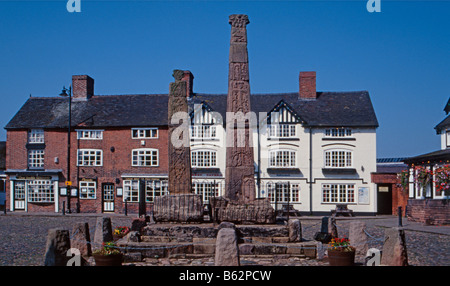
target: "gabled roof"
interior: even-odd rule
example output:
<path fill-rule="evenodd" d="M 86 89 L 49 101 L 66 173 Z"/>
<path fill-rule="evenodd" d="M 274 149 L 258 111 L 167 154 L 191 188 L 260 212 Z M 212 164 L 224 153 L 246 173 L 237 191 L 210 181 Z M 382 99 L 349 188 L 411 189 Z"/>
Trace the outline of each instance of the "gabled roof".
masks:
<path fill-rule="evenodd" d="M 378 122 L 367 90 L 356 92 L 318 92 L 315 100 L 300 99 L 297 93 L 251 94 L 251 108 L 258 116 L 260 112 L 270 112 L 281 100 L 289 105 L 305 122 L 305 126 L 318 127 L 378 127 Z M 168 94 L 143 94 L 141 95 L 112 95 L 104 96 L 100 95 L 92 96 L 88 101 L 72 101 L 72 126 L 82 126 L 95 128 L 118 127 L 167 126 L 168 108 Z M 22 107 L 5 127 L 5 129 L 44 128 L 66 128 L 68 123 L 68 102 L 66 98 L 52 97 L 30 97 Z M 227 94 L 206 94 L 196 93 L 188 101 L 191 111 L 194 104 L 206 103 L 213 110 L 220 113 L 225 120 L 227 100 Z"/>
<path fill-rule="evenodd" d="M 437 125 L 435 127 L 436 132 L 439 134 L 440 134 L 442 130 L 448 127 L 450 127 L 450 116 L 449 114 L 446 118 Z"/>
<path fill-rule="evenodd" d="M 254 94 L 251 95 L 251 110 L 259 116 L 259 112 L 270 112 L 282 101 L 286 103 L 290 108 L 294 109 L 295 113 L 304 121 L 306 126 L 317 127 L 377 127 L 379 126 L 368 91 L 358 91 L 356 92 L 318 92 L 317 99 L 313 100 L 300 99 L 298 93 Z M 218 112 L 225 118 L 227 102 L 227 94 L 216 95 L 208 94 L 197 94 L 188 102 L 191 104 L 200 104 L 203 102 Z"/>
<path fill-rule="evenodd" d="M 101 128 L 104 127 L 146 126 L 150 125 L 154 126 L 167 125 L 168 104 L 168 96 L 159 94 L 149 95 L 142 95 L 93 96 L 88 101 L 72 101 L 72 126 L 84 126 Z M 68 102 L 67 98 L 48 97 L 30 97 L 22 107 L 6 126 L 5 129 L 32 128 L 66 128 L 68 124 Z"/>

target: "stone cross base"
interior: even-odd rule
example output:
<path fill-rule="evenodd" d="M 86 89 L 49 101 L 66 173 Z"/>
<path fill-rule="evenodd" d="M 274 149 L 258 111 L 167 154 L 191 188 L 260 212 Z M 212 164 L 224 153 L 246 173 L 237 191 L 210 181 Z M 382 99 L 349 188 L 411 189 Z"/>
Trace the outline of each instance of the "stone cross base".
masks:
<path fill-rule="evenodd" d="M 203 207 L 202 198 L 200 195 L 190 194 L 178 194 L 174 195 L 168 195 L 157 197 L 155 199 L 153 209 L 153 217 L 156 222 L 203 222 Z"/>
<path fill-rule="evenodd" d="M 213 220 L 216 222 L 221 222 L 226 221 L 241 224 L 274 224 L 276 220 L 275 212 L 268 199 L 257 199 L 246 204 L 242 204 L 234 202 L 222 197 L 214 197 L 210 199 L 212 215 Z"/>

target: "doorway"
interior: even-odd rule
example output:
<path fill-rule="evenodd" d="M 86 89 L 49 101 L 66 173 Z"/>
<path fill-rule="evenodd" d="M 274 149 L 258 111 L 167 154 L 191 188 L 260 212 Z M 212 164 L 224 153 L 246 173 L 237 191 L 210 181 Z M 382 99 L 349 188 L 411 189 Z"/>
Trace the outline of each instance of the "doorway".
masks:
<path fill-rule="evenodd" d="M 392 185 L 388 184 L 379 184 L 381 185 L 377 185 L 377 214 L 383 214 L 387 215 L 388 214 L 392 214 Z"/>

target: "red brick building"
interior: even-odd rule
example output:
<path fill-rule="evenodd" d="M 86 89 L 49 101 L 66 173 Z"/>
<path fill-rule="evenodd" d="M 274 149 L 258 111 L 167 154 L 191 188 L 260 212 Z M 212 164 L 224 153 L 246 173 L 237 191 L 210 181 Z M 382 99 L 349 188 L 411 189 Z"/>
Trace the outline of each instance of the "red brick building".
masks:
<path fill-rule="evenodd" d="M 68 98 L 56 97 L 30 97 L 24 105 L 5 128 L 7 132 L 7 141 L 6 172 L 9 177 L 7 184 L 7 208 L 13 211 L 21 210 L 33 212 L 60 212 L 65 203 L 66 210 L 97 213 L 102 212 L 124 212 L 124 194 L 128 197 L 128 211 L 137 212 L 139 208 L 147 208 L 148 204 L 138 204 L 134 202 L 152 202 L 154 197 L 167 191 L 168 162 L 159 158 L 167 158 L 167 110 L 167 95 L 93 96 L 94 80 L 87 76 L 73 76 L 73 84 L 70 154 L 71 170 L 69 177 L 67 173 L 68 109 Z M 72 196 L 67 195 L 66 180 L 71 182 Z M 55 190 L 59 190 L 59 194 L 55 194 Z"/>
<path fill-rule="evenodd" d="M 372 182 L 376 184 L 377 194 L 377 214 L 389 214 L 398 215 L 398 207 L 402 207 L 402 214 L 404 217 L 408 199 L 408 189 L 402 190 L 398 176 L 400 172 L 408 169 L 408 166 L 403 162 L 404 158 L 383 158 L 381 159 L 377 159 L 377 172 L 371 174 L 372 178 Z"/>

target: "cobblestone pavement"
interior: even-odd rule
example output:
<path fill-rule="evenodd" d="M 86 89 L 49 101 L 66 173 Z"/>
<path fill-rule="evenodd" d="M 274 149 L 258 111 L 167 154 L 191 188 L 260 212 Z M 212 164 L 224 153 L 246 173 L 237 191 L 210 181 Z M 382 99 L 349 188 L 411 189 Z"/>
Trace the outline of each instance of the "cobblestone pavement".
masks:
<path fill-rule="evenodd" d="M 23 266 L 32 266 L 43 265 L 43 260 L 48 229 L 59 228 L 68 229 L 71 233 L 73 224 L 79 222 L 89 222 L 91 237 L 93 236 L 96 219 L 94 215 L 68 215 L 64 216 L 58 215 L 25 215 L 9 214 L 0 216 L 0 265 Z M 404 220 L 407 246 L 407 252 L 409 264 L 415 266 L 450 266 L 449 256 L 450 250 L 449 241 L 450 235 L 448 226 L 436 227 L 426 227 Z M 278 256 L 263 256 L 255 257 L 249 256 L 241 257 L 241 265 L 260 265 L 281 266 L 285 265 L 294 266 L 298 265 L 313 266 L 327 265 L 326 259 L 322 260 L 276 255 Z M 369 247 L 374 247 L 382 249 L 385 227 L 396 226 L 396 217 L 376 218 L 366 218 L 362 217 L 354 219 L 364 220 L 367 226 L 366 230 L 369 235 Z M 199 266 L 209 266 L 214 264 L 213 258 L 154 258 L 137 263 L 129 263 L 133 265 L 173 265 L 182 266 L 186 265 Z M 301 218 L 303 238 L 311 240 L 315 232 L 320 230 L 320 219 Z M 351 219 L 337 219 L 338 236 L 348 235 L 348 229 Z M 130 226 L 133 216 L 112 216 L 113 227 L 121 225 Z M 363 257 L 358 257 L 356 262 L 362 263 Z"/>

